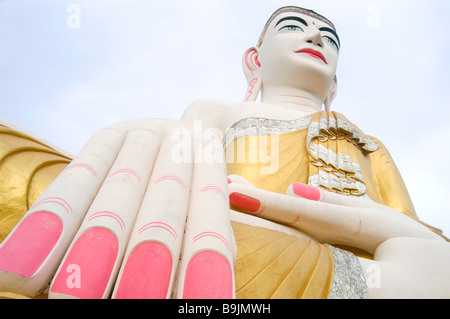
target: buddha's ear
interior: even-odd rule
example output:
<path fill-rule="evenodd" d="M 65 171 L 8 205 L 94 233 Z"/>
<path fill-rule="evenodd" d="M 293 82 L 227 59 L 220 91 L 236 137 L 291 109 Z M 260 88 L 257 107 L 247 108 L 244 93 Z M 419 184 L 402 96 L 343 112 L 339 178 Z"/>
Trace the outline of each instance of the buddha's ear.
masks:
<path fill-rule="evenodd" d="M 255 101 L 258 95 L 261 88 L 262 83 L 261 76 L 261 65 L 258 59 L 258 49 L 255 47 L 251 47 L 253 48 L 248 49 L 243 56 L 243 62 L 242 60 L 245 75 L 247 79 L 248 86 L 244 100 L 245 101 Z"/>
<path fill-rule="evenodd" d="M 330 86 L 330 87 L 329 91 L 326 97 L 324 102 L 325 108 L 326 111 L 330 111 L 330 106 L 332 102 L 337 94 L 337 76 L 335 76 Z"/>

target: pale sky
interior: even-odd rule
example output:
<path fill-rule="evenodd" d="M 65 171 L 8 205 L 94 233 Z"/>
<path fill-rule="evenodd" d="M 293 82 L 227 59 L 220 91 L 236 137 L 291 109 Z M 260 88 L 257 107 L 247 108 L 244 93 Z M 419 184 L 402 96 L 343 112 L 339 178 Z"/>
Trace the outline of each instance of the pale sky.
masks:
<path fill-rule="evenodd" d="M 287 1 L 267 0 L 174 0 L 105 0 L 0 0 L 0 118 L 19 125 L 75 155 L 94 133 L 107 125 L 135 118 L 162 118 L 179 119 L 187 105 L 200 97 L 236 101 L 242 100 L 247 85 L 241 66 L 241 56 L 247 48 L 254 45 L 264 24 L 273 11 L 284 5 L 296 5 L 315 10 L 334 22 L 341 40 L 340 62 L 338 68 L 338 94 L 331 109 L 342 113 L 366 133 L 380 139 L 390 151 L 403 176 L 420 218 L 450 235 L 450 170 L 446 167 L 450 153 L 447 143 L 450 132 L 449 62 L 450 58 L 450 0 L 388 0 L 384 1 L 344 0 Z"/>

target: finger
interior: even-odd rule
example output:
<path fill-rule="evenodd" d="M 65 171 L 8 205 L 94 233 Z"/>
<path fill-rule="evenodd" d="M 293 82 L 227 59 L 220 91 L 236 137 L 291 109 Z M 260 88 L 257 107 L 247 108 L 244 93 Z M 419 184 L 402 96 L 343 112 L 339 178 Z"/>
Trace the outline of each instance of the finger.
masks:
<path fill-rule="evenodd" d="M 370 203 L 365 206 L 350 206 L 313 200 L 295 196 L 291 196 L 270 192 L 245 185 L 233 183 L 229 185 L 231 207 L 245 213 L 252 214 L 282 224 L 296 228 L 321 242 L 346 245 L 362 249 L 373 254 L 377 246 L 386 240 L 397 237 L 412 237 L 437 238 L 426 227 L 409 217 L 389 207 L 380 204 Z"/>
<path fill-rule="evenodd" d="M 194 166 L 191 195 L 181 265 L 177 296 L 181 298 L 193 299 L 206 298 L 234 298 L 234 262 L 236 250 L 233 233 L 231 227 L 227 187 L 227 179 L 225 162 L 213 163 L 207 163 L 196 160 Z"/>
<path fill-rule="evenodd" d="M 288 188 L 286 194 L 290 196 L 299 197 L 304 198 L 310 200 L 333 204 L 354 207 L 371 207 L 374 203 L 369 200 L 359 197 L 348 195 L 343 195 L 328 191 L 315 187 L 306 184 L 298 183 L 292 183 Z"/>
<path fill-rule="evenodd" d="M 50 287 L 49 298 L 62 298 L 71 297 L 87 299 L 109 298 L 126 246 L 136 215 L 146 190 L 155 158 L 159 148 L 161 135 L 158 130 L 150 129 L 142 129 L 129 131 L 123 146 L 102 186 L 63 260 Z"/>
<path fill-rule="evenodd" d="M 236 210 L 263 218 L 288 226 L 296 228 L 312 236 L 320 241 L 326 241 L 337 238 L 342 238 L 348 234 L 354 234 L 358 232 L 360 228 L 360 208 L 339 205 L 275 193 L 240 184 L 229 184 L 231 208 Z"/>
<path fill-rule="evenodd" d="M 177 143 L 168 136 L 163 140 L 147 191 L 138 214 L 137 218 L 117 281 L 113 296 L 117 299 L 162 299 L 171 297 L 175 278 L 177 266 L 179 261 L 188 204 L 192 171 L 192 160 L 185 162 L 176 162 L 172 157 L 172 152 Z"/>
<path fill-rule="evenodd" d="M 115 125 L 99 132 L 93 136 L 82 150 L 66 168 L 41 195 L 14 229 L 0 247 L 0 290 L 7 291 L 13 291 L 29 296 L 34 296 L 47 287 L 50 281 L 81 223 L 91 203 L 107 174 L 123 143 L 126 130 L 122 125 Z"/>
<path fill-rule="evenodd" d="M 253 186 L 248 180 L 241 176 L 237 175 L 228 175 L 228 183 L 238 183 L 250 186 Z"/>

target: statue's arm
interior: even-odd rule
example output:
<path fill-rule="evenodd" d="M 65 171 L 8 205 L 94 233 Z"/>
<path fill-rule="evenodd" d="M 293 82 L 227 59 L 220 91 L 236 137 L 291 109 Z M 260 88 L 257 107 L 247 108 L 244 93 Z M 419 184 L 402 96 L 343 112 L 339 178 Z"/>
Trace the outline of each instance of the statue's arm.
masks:
<path fill-rule="evenodd" d="M 379 245 L 388 239 L 400 237 L 411 237 L 438 240 L 443 241 L 442 237 L 429 230 L 426 226 L 387 206 L 363 199 L 336 194 L 304 184 L 295 183 L 288 188 L 288 195 L 274 193 L 244 184 L 233 182 L 229 186 L 231 204 L 244 208 L 248 207 L 251 214 L 251 203 L 258 203 L 258 207 L 264 207 L 263 212 L 259 216 L 281 224 L 286 224 L 312 236 L 321 242 L 345 245 L 359 248 L 373 254 Z M 228 177 L 233 180 L 232 176 Z"/>
<path fill-rule="evenodd" d="M 259 205 L 258 216 L 295 228 L 323 243 L 336 244 L 355 247 L 365 250 L 374 256 L 373 260 L 359 258 L 367 280 L 370 297 L 437 297 L 450 296 L 450 286 L 447 278 L 450 278 L 450 269 L 445 266 L 450 257 L 450 244 L 437 234 L 419 222 L 387 206 L 362 199 L 332 193 L 303 184 L 292 184 L 286 195 L 265 191 L 240 182 L 232 176 L 228 176 L 231 181 L 229 187 L 231 204 L 250 214 L 253 206 Z M 379 274 L 382 285 L 371 285 L 371 281 Z M 435 291 L 430 289 L 437 285 Z"/>
<path fill-rule="evenodd" d="M 379 245 L 375 253 L 373 260 L 359 258 L 366 280 L 370 298 L 450 298 L 450 270 L 447 263 L 450 259 L 450 245 L 448 242 L 418 238 L 393 238 L 386 241 Z"/>

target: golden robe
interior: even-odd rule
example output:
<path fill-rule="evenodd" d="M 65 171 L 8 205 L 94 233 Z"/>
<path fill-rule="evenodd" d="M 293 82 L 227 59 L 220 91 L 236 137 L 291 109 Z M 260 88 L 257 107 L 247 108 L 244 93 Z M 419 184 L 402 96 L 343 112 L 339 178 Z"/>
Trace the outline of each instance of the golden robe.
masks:
<path fill-rule="evenodd" d="M 242 176 L 258 188 L 285 194 L 288 186 L 295 182 L 308 184 L 341 194 L 359 197 L 386 205 L 418 221 L 411 199 L 399 172 L 390 154 L 381 142 L 374 138 L 367 136 L 357 127 L 342 115 L 335 112 L 319 112 L 310 116 L 293 120 L 276 120 L 260 118 L 250 118 L 241 120 L 232 127 L 225 138 L 228 174 L 234 174 Z M 235 233 L 238 249 L 236 276 L 236 293 L 238 298 L 300 298 L 361 297 L 350 292 L 331 291 L 339 289 L 336 280 L 336 254 L 331 254 L 329 246 L 277 232 L 272 233 L 266 229 L 254 230 L 252 226 L 242 225 L 235 226 Z M 355 248 L 340 246 L 360 257 L 373 258 L 368 253 Z M 277 168 L 275 172 L 270 172 L 274 162 Z M 427 225 L 434 231 L 441 232 Z"/>

